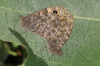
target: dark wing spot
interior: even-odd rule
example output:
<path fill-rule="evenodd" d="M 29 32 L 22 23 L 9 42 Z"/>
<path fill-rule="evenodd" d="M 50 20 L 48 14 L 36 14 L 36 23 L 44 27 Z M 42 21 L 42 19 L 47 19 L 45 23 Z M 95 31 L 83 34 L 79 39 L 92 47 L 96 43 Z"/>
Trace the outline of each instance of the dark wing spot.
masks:
<path fill-rule="evenodd" d="M 58 26 L 55 22 L 53 25 L 56 29 Z"/>
<path fill-rule="evenodd" d="M 48 32 L 47 31 L 46 36 L 50 36 L 51 34 L 52 33 Z"/>
<path fill-rule="evenodd" d="M 55 9 L 53 12 L 54 14 L 58 14 L 58 13 Z"/>
<path fill-rule="evenodd" d="M 53 33 L 57 31 L 55 29 L 51 29 L 51 33 L 52 31 Z"/>

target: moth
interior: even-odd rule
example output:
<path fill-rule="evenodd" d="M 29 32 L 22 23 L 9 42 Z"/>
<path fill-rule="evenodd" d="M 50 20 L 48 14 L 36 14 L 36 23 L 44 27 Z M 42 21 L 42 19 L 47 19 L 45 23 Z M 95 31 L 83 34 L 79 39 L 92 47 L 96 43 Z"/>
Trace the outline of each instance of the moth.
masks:
<path fill-rule="evenodd" d="M 59 6 L 55 6 L 51 7 L 48 7 L 32 13 L 32 14 L 29 15 L 25 17 L 22 15 L 20 15 L 20 19 L 21 25 L 26 31 L 27 29 L 33 33 L 34 33 L 44 38 L 46 41 L 48 45 L 48 49 L 50 52 L 50 53 L 58 55 L 62 55 L 63 53 L 61 50 L 62 47 L 68 39 L 71 33 L 73 27 L 74 21 L 74 19 L 73 14 L 72 14 L 69 12 L 67 12 L 66 8 Z"/>

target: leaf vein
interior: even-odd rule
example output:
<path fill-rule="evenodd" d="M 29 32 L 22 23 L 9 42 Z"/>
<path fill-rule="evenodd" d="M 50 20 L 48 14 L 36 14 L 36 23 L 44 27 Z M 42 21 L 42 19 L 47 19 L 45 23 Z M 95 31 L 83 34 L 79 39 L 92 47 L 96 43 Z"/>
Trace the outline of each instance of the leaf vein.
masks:
<path fill-rule="evenodd" d="M 86 19 L 91 20 L 100 21 L 100 19 L 92 18 L 82 17 L 74 16 L 74 18 L 82 19 Z M 25 13 L 29 13 L 29 14 L 34 12 L 23 12 L 21 11 L 11 9 L 13 8 L 2 7 L 4 6 L 0 7 L 1 8 L 14 11 L 16 12 Z"/>
<path fill-rule="evenodd" d="M 74 16 L 74 18 L 83 19 L 93 20 L 96 21 L 100 21 L 100 19 L 91 18 L 83 17 Z"/>

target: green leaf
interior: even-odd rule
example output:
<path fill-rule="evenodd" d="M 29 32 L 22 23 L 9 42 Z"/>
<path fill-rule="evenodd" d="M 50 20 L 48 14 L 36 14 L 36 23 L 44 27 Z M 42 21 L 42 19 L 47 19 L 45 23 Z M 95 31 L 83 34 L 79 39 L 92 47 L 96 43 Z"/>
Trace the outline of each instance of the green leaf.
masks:
<path fill-rule="evenodd" d="M 3 64 L 3 63 L 8 56 L 8 54 L 5 50 L 4 46 L 3 45 L 4 43 L 1 39 L 0 42 L 0 65 Z"/>
<path fill-rule="evenodd" d="M 22 65 L 25 66 L 100 66 L 100 29 L 100 0 L 0 0 L 0 37 L 3 40 L 14 42 L 19 44 L 24 45 L 24 43 L 29 52 L 29 55 L 27 61 Z M 73 15 L 74 13 L 74 26 L 71 34 L 69 39 L 63 47 L 62 46 L 63 55 L 59 57 L 55 55 L 54 55 L 49 59 L 44 61 L 44 59 L 48 58 L 50 54 L 49 53 L 46 49 L 42 50 L 42 51 L 37 51 L 39 50 L 43 49 L 41 48 L 47 46 L 46 41 L 41 37 L 34 34 L 29 31 L 27 31 L 27 36 L 25 39 L 26 33 L 23 28 L 19 27 L 21 24 L 19 20 L 19 15 L 21 14 L 25 16 L 29 15 L 31 13 L 44 8 L 46 7 L 50 7 L 51 6 L 62 6 L 66 8 L 69 13 L 70 11 Z M 16 29 L 17 29 L 15 33 L 14 34 L 10 34 Z M 71 58 L 69 57 L 70 55 L 71 57 Z M 77 45 L 79 46 L 76 46 Z"/>

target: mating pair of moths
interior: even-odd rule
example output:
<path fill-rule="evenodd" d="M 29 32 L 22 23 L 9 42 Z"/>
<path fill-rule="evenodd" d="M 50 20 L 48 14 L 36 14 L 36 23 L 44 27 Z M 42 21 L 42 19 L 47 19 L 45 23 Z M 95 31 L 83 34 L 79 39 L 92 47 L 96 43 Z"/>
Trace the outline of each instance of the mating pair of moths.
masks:
<path fill-rule="evenodd" d="M 25 30 L 27 29 L 36 34 L 42 37 L 47 41 L 48 45 L 48 50 L 52 53 L 57 55 L 61 55 L 63 54 L 61 50 L 62 47 L 68 39 L 71 33 L 73 26 L 74 22 L 74 18 L 72 14 L 69 12 L 67 12 L 66 8 L 59 6 L 52 6 L 54 7 L 50 7 L 42 9 L 31 14 L 25 17 L 21 15 L 20 14 L 20 19 L 22 26 Z"/>

